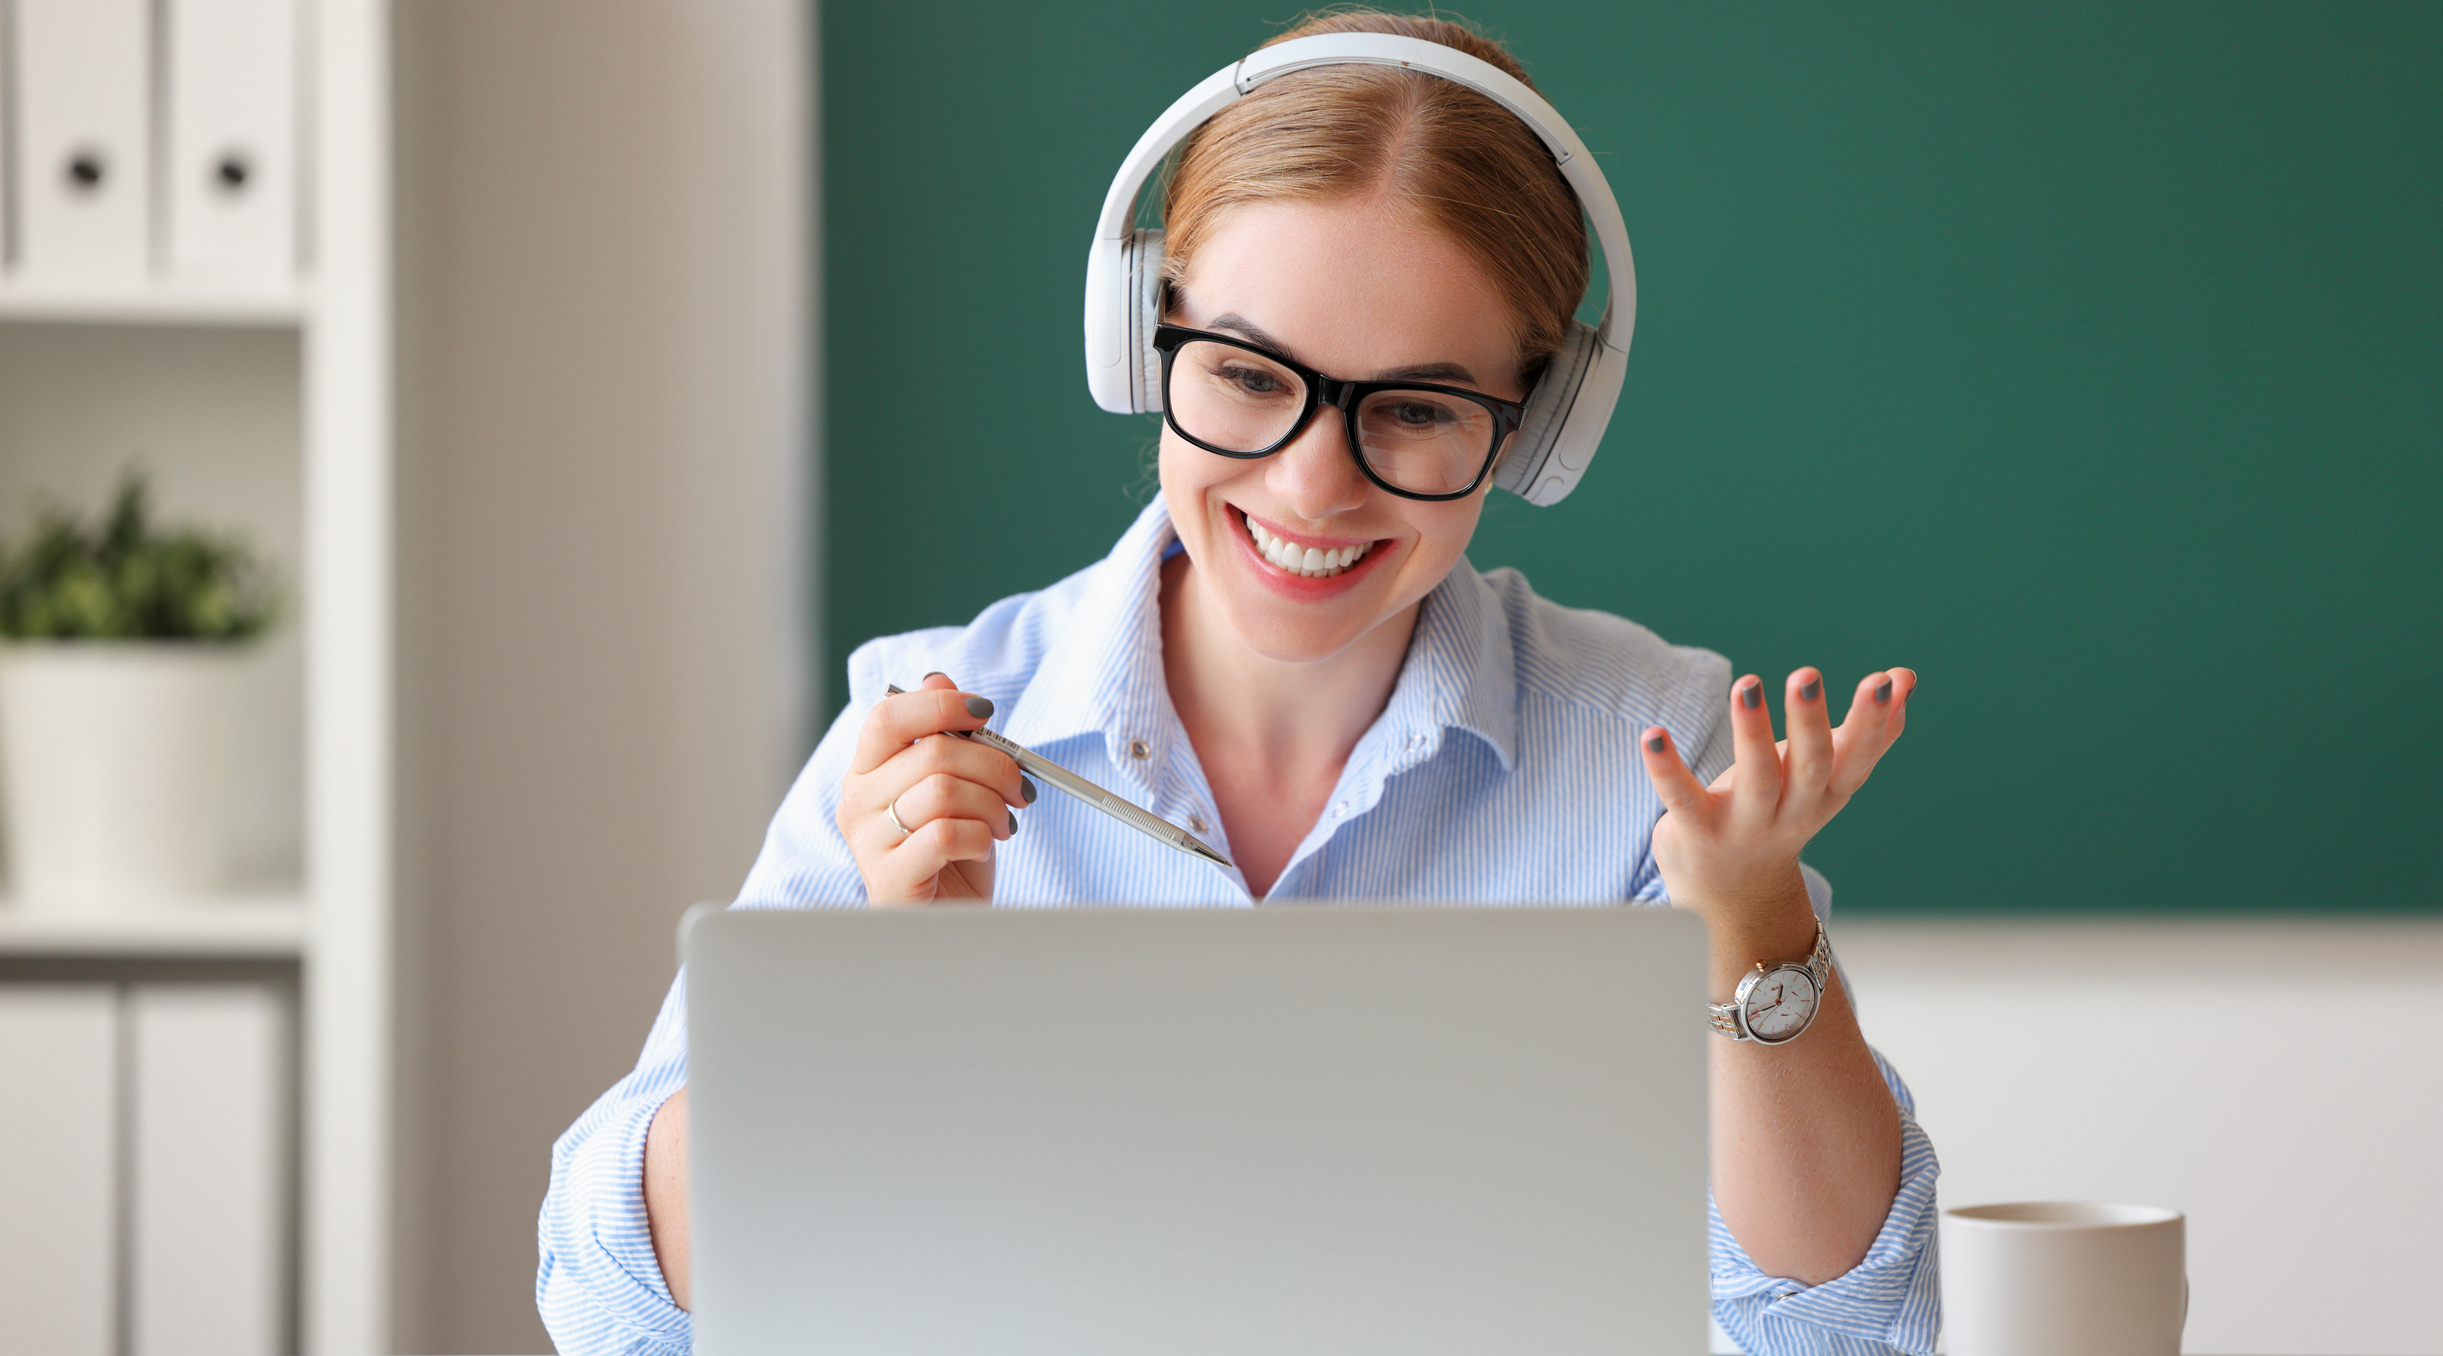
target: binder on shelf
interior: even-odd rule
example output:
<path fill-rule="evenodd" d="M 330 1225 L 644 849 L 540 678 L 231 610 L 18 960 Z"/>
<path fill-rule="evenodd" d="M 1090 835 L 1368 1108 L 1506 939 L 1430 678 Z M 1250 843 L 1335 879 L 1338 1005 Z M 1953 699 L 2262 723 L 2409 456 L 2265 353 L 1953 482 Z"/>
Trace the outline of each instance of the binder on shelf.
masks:
<path fill-rule="evenodd" d="M 15 0 L 11 54 L 16 138 L 10 162 L 17 231 L 17 270 L 27 276 L 139 281 L 149 270 L 152 228 L 150 0 Z"/>
<path fill-rule="evenodd" d="M 165 86 L 163 183 L 168 267 L 179 275 L 272 280 L 289 274 L 295 264 L 298 209 L 298 16 L 296 0 L 163 0 Z"/>
<path fill-rule="evenodd" d="M 12 1094 L 0 1119 L 0 1317 L 0 1347 L 65 1356 L 115 1356 L 118 1033 L 116 990 L 108 984 L 0 986 L 0 1086 Z"/>
<path fill-rule="evenodd" d="M 282 1348 L 287 1033 L 285 1005 L 277 992 L 262 985 L 161 984 L 132 987 L 129 1004 L 132 1116 L 129 1339 L 124 1349 L 135 1356 L 271 1356 Z"/>

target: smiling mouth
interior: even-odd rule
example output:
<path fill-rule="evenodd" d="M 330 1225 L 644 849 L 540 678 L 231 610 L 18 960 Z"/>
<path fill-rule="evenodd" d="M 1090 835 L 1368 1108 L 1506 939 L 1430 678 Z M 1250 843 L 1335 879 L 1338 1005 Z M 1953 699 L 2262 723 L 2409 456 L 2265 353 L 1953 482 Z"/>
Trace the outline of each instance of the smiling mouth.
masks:
<path fill-rule="evenodd" d="M 1298 546 L 1269 532 L 1251 517 L 1242 513 L 1242 518 L 1252 541 L 1261 555 L 1269 562 L 1290 573 L 1309 578 L 1327 578 L 1344 572 L 1365 556 L 1375 543 L 1371 541 L 1329 551 Z"/>

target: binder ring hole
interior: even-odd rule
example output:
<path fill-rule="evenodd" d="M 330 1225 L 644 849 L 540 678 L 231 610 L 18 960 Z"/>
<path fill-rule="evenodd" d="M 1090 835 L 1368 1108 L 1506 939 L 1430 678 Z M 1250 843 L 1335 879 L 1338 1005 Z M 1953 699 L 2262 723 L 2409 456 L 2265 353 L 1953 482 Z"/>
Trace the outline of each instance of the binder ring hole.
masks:
<path fill-rule="evenodd" d="M 251 181 L 253 173 L 250 161 L 242 152 L 229 152 L 218 158 L 214 165 L 213 183 L 222 193 L 233 196 L 244 191 Z"/>
<path fill-rule="evenodd" d="M 107 177 L 107 160 L 99 150 L 83 148 L 72 152 L 65 166 L 65 177 L 70 187 L 77 192 L 86 193 L 97 192 Z"/>

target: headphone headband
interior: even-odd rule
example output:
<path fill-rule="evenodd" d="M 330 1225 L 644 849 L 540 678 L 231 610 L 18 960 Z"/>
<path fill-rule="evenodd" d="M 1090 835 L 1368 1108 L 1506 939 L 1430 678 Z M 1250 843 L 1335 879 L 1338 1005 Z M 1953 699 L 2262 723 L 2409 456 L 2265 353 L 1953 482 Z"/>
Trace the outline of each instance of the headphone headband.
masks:
<path fill-rule="evenodd" d="M 1438 43 L 1386 33 L 1335 33 L 1296 38 L 1258 50 L 1198 83 L 1172 104 L 1136 142 L 1109 188 L 1097 224 L 1088 265 L 1085 335 L 1089 385 L 1099 406 L 1117 414 L 1159 410 L 1158 370 L 1151 368 L 1149 300 L 1158 296 L 1159 249 L 1160 231 L 1138 232 L 1134 226 L 1137 198 L 1165 158 L 1197 128 L 1232 102 L 1279 76 L 1323 66 L 1348 64 L 1396 66 L 1451 80 L 1496 101 L 1534 131 L 1579 199 L 1603 253 L 1610 285 L 1605 314 L 1591 330 L 1575 325 L 1530 401 L 1529 418 L 1496 481 L 1540 504 L 1555 502 L 1572 488 L 1607 424 L 1624 370 L 1635 314 L 1634 266 L 1623 219 L 1602 171 L 1575 132 L 1539 94 L 1490 63 Z"/>

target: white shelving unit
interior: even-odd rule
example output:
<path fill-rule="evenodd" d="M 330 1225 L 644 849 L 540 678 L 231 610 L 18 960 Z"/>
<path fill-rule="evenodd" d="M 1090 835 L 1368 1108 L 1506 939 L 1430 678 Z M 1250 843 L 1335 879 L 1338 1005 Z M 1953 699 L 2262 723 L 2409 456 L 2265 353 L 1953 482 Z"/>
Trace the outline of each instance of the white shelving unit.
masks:
<path fill-rule="evenodd" d="M 240 522 L 272 551 L 292 584 L 293 611 L 263 659 L 268 748 L 258 790 L 275 859 L 268 886 L 209 900 L 139 903 L 95 917 L 45 916 L 0 899 L 0 958 L 18 975 L 58 960 L 89 974 L 121 961 L 295 962 L 300 980 L 298 1339 L 306 1353 L 376 1353 L 389 1345 L 393 1043 L 393 675 L 389 0 L 307 0 L 306 264 L 295 282 L 238 289 L 154 281 L 130 286 L 43 286 L 0 274 L 0 511 L 10 532 L 22 526 L 30 495 L 64 470 L 27 449 L 70 444 L 59 429 L 130 439 L 129 429 L 192 431 L 195 445 L 252 441 L 240 474 L 206 451 L 185 462 L 154 462 L 171 515 Z M 64 468 L 78 483 L 51 491 L 86 501 L 118 471 L 113 451 L 45 454 L 112 461 Z M 87 408 L 117 383 L 120 408 Z"/>
<path fill-rule="evenodd" d="M 83 285 L 75 286 L 29 282 L 0 273 L 0 322 L 17 321 L 223 327 L 297 328 L 312 314 L 309 295 L 302 283 L 276 288 L 245 288 L 184 286 L 162 283 L 140 286 Z"/>
<path fill-rule="evenodd" d="M 164 901 L 107 914 L 69 915 L 30 913 L 0 903 L 0 957 L 92 957 L 294 959 L 304 956 L 308 911 L 302 896 L 267 894 L 200 901 Z"/>

